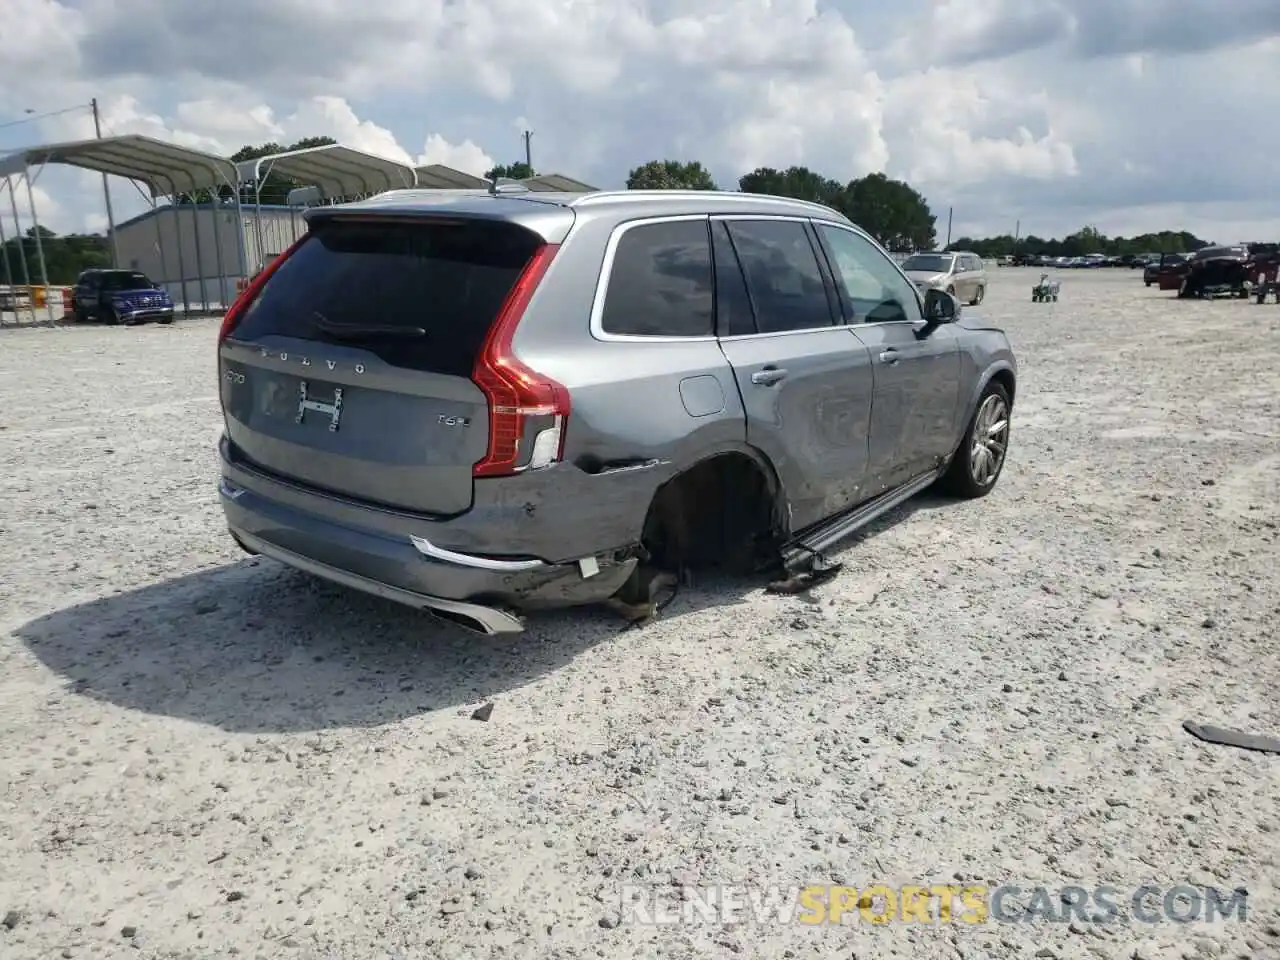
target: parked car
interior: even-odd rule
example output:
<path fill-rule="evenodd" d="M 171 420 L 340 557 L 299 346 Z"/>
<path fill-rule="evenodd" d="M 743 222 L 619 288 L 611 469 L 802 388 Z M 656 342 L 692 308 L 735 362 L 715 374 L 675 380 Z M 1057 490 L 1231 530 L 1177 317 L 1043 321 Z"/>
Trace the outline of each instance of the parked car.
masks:
<path fill-rule="evenodd" d="M 1246 298 L 1251 294 L 1252 282 L 1248 266 L 1249 252 L 1246 245 L 1208 247 L 1197 251 L 1188 260 L 1181 271 L 1181 282 L 1178 288 L 1178 297 L 1183 298 L 1206 298 L 1220 296 Z"/>
<path fill-rule="evenodd" d="M 1015 359 L 1004 333 L 969 315 L 942 289 L 920 291 L 874 239 L 828 207 L 791 199 L 705 190 L 442 197 L 430 191 L 396 191 L 356 203 L 309 209 L 307 234 L 264 271 L 227 312 L 217 341 L 222 410 L 220 494 L 231 536 L 246 550 L 490 633 L 519 631 L 526 610 L 606 601 L 643 606 L 664 577 L 705 566 L 766 571 L 782 579 L 830 571 L 822 551 L 932 484 L 966 498 L 990 493 L 1005 464 L 1016 385 Z"/>
<path fill-rule="evenodd" d="M 976 254 L 969 252 L 922 252 L 911 255 L 902 265 L 903 270 L 922 292 L 932 288 L 942 289 L 970 305 L 982 303 L 988 283 L 982 259 Z"/>
<path fill-rule="evenodd" d="M 1181 271 L 1187 259 L 1185 254 L 1177 253 L 1163 253 L 1158 255 L 1157 259 L 1145 266 L 1143 276 L 1144 284 L 1149 287 L 1156 284 L 1160 290 L 1177 289 L 1181 284 Z"/>
<path fill-rule="evenodd" d="M 174 306 L 169 294 L 139 271 L 114 269 L 92 269 L 81 272 L 72 293 L 71 312 L 77 323 L 92 320 L 113 324 L 134 324 L 153 320 L 165 324 L 172 323 Z"/>

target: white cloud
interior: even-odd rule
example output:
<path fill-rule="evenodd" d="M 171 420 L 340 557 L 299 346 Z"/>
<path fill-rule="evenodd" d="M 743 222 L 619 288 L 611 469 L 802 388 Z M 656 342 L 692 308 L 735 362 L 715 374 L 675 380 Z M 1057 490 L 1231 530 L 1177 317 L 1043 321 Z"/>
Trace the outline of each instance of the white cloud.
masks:
<path fill-rule="evenodd" d="M 478 176 L 482 176 L 496 164 L 495 160 L 480 147 L 468 139 L 459 144 L 452 144 L 435 133 L 427 137 L 421 152 L 416 159 L 416 165 L 439 164 Z"/>
<path fill-rule="evenodd" d="M 1260 233 L 1280 211 L 1266 164 L 1280 146 L 1280 130 L 1255 118 L 1280 114 L 1280 91 L 1257 80 L 1274 73 L 1280 13 L 1273 0 L 1125 0 L 1087 7 L 1058 0 L 905 0 L 889 9 L 876 0 L 632 0 L 610 4 L 552 0 L 532 6 L 515 0 L 389 0 L 362 6 L 339 0 L 223 0 L 215 6 L 154 0 L 8 0 L 5 24 L 21 36 L 0 46 L 0 120 L 98 98 L 109 133 L 137 132 L 227 154 L 245 144 L 329 135 L 352 147 L 402 161 L 442 163 L 480 174 L 494 163 L 524 159 L 520 131 L 534 129 L 534 165 L 607 186 L 621 185 L 629 168 L 659 156 L 703 161 L 726 186 L 752 166 L 803 164 L 842 181 L 880 168 L 921 188 L 938 212 L 955 205 L 959 232 L 1022 219 L 1040 233 L 1066 232 L 1085 222 L 1147 223 L 1143 210 L 1192 219 L 1163 226 L 1209 231 L 1221 206 L 1253 200 Z M 99 181 L 45 173 L 65 227 L 101 217 Z M 52 119 L 38 132 L 51 138 L 92 136 L 87 110 Z M 112 189 L 127 212 L 140 202 L 128 189 Z M 871 45 L 854 28 L 861 23 L 880 34 Z M 0 129 L 0 148 L 19 142 Z"/>

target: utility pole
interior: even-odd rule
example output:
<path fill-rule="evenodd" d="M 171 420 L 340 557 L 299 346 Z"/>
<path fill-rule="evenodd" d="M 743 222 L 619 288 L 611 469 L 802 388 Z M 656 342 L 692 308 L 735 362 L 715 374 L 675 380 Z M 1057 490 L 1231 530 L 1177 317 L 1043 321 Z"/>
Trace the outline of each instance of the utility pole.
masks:
<path fill-rule="evenodd" d="M 948 222 L 946 242 L 944 249 L 949 249 L 951 243 L 953 207 L 949 207 L 948 218 Z"/>
<path fill-rule="evenodd" d="M 119 268 L 119 256 L 112 204 L 107 175 L 102 173 L 102 182 L 108 226 L 108 234 L 111 247 L 112 263 L 113 268 Z M 100 120 L 97 99 L 93 98 L 91 103 L 96 139 L 102 140 Z"/>
<path fill-rule="evenodd" d="M 533 132 L 529 130 L 523 131 L 522 138 L 524 143 L 525 157 L 525 162 L 529 170 L 531 176 L 534 175 L 534 170 L 531 157 L 531 139 Z"/>

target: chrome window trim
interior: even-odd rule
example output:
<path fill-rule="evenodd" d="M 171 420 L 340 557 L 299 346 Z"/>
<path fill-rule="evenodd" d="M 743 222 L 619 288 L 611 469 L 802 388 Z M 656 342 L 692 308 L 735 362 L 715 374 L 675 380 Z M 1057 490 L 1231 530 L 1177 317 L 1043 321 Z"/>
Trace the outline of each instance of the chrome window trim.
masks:
<path fill-rule="evenodd" d="M 604 306 L 618 245 L 625 234 L 631 230 L 641 226 L 677 222 L 709 222 L 708 214 L 682 214 L 678 215 L 659 215 L 628 220 L 615 226 L 608 239 L 593 298 L 588 328 L 593 338 L 603 342 L 626 343 L 682 343 L 713 342 L 717 340 L 715 334 L 694 336 L 619 334 L 604 331 L 602 324 Z M 709 232 L 707 239 L 709 256 L 711 255 L 710 238 Z"/>
<path fill-rule="evenodd" d="M 592 302 L 589 325 L 591 335 L 596 340 L 609 343 L 664 343 L 735 342 L 784 337 L 863 327 L 906 324 L 914 327 L 923 320 L 923 302 L 919 292 L 897 263 L 874 238 L 856 226 L 834 219 L 818 218 L 800 214 L 743 214 L 677 214 L 642 217 L 622 222 L 614 228 L 607 243 Z M 847 323 L 842 321 L 822 326 L 791 330 L 724 336 L 690 336 L 686 337 L 659 335 L 612 334 L 602 329 L 603 310 L 617 248 L 624 233 L 639 226 L 671 222 L 700 221 L 755 221 L 759 220 L 797 222 L 815 227 L 826 226 L 852 233 L 869 242 L 897 271 L 909 288 L 915 293 L 921 320 L 863 322 Z"/>

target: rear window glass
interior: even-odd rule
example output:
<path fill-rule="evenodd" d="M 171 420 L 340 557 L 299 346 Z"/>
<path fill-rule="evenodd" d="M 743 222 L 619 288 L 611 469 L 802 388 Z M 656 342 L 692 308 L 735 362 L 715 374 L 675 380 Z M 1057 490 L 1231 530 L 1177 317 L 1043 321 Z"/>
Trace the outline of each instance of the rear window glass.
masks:
<path fill-rule="evenodd" d="M 277 335 L 365 349 L 397 367 L 464 377 L 469 376 L 489 328 L 518 277 L 541 241 L 533 234 L 515 225 L 465 221 L 422 223 L 334 220 L 315 223 L 308 238 L 272 275 L 235 330 L 236 339 L 251 340 Z"/>
<path fill-rule="evenodd" d="M 728 230 L 739 258 L 754 308 L 757 328 L 760 333 L 771 333 L 827 327 L 833 324 L 832 306 L 828 298 L 823 274 L 804 224 L 795 221 L 767 220 L 733 220 L 728 222 Z"/>
<path fill-rule="evenodd" d="M 629 228 L 621 235 L 614 254 L 601 321 L 603 332 L 616 335 L 685 337 L 712 335 L 714 319 L 714 285 L 707 219 L 699 219 L 642 224 Z"/>

